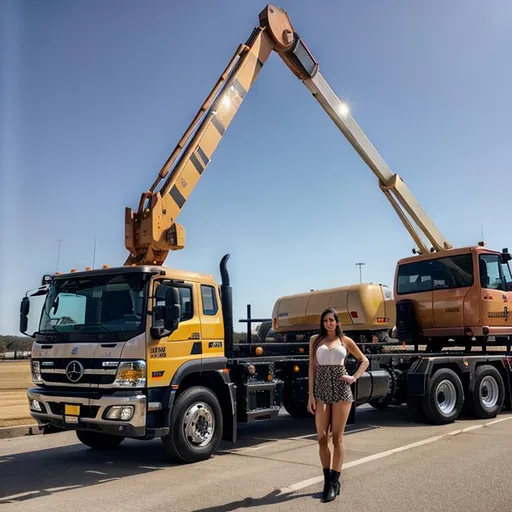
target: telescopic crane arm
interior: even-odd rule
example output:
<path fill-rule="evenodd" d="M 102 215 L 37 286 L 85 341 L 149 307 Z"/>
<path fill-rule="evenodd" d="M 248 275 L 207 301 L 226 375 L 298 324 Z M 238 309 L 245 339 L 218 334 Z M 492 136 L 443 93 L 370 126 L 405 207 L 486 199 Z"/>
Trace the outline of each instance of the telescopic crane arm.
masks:
<path fill-rule="evenodd" d="M 245 44 L 240 45 L 192 122 L 159 173 L 150 190 L 142 195 L 137 212 L 125 208 L 125 244 L 130 254 L 125 264 L 163 264 L 169 251 L 182 249 L 185 244 L 184 229 L 176 220 L 184 205 L 197 184 L 218 145 L 271 52 L 275 51 L 299 80 L 301 80 L 358 153 L 375 174 L 383 191 L 418 246 L 420 252 L 428 252 L 427 247 L 405 213 L 409 214 L 432 245 L 432 251 L 440 251 L 452 248 L 426 214 L 399 176 L 392 173 L 384 161 L 352 118 L 346 106 L 335 94 L 320 73 L 318 64 L 294 29 L 286 12 L 269 4 L 259 15 L 260 25 L 255 28 Z"/>

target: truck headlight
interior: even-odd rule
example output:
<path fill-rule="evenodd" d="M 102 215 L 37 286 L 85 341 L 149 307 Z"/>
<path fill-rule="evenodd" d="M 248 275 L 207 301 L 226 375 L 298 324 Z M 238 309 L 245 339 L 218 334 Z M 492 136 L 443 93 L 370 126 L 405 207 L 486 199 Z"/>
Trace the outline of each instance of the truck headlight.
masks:
<path fill-rule="evenodd" d="M 133 416 L 135 410 L 133 405 L 127 406 L 110 406 L 105 415 L 106 419 L 113 420 L 129 421 Z"/>
<path fill-rule="evenodd" d="M 32 362 L 31 360 L 31 367 L 32 379 L 33 383 L 38 384 L 44 383 L 43 382 L 41 375 L 40 366 L 40 361 L 33 360 Z"/>
<path fill-rule="evenodd" d="M 114 384 L 120 387 L 144 387 L 146 384 L 146 363 L 143 361 L 132 361 L 130 362 L 121 362 L 118 367 Z"/>

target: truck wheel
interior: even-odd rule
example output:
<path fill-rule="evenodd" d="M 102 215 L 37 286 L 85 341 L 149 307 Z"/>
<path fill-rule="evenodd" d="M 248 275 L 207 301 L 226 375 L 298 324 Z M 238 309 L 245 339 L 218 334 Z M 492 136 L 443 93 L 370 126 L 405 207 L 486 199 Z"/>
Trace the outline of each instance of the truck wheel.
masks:
<path fill-rule="evenodd" d="M 97 432 L 93 432 L 80 430 L 76 430 L 76 435 L 79 440 L 84 444 L 95 450 L 106 450 L 114 448 L 121 444 L 125 437 L 114 435 Z"/>
<path fill-rule="evenodd" d="M 422 408 L 428 420 L 434 424 L 446 424 L 454 422 L 460 414 L 464 405 L 464 392 L 461 380 L 453 370 L 446 368 L 441 368 L 432 375 L 428 383 L 428 389 L 427 394 L 422 400 Z"/>
<path fill-rule="evenodd" d="M 181 463 L 191 463 L 205 460 L 211 457 L 221 441 L 223 428 L 223 421 L 221 408 L 216 396 L 210 389 L 203 387 L 193 387 L 183 392 L 176 400 L 171 411 L 170 433 L 162 438 L 165 451 L 170 458 Z"/>
<path fill-rule="evenodd" d="M 476 369 L 474 377 L 474 391 L 469 395 L 468 407 L 468 411 L 474 416 L 478 418 L 493 418 L 501 411 L 505 398 L 505 389 L 503 380 L 501 375 L 495 367 L 488 365 L 483 365 Z"/>

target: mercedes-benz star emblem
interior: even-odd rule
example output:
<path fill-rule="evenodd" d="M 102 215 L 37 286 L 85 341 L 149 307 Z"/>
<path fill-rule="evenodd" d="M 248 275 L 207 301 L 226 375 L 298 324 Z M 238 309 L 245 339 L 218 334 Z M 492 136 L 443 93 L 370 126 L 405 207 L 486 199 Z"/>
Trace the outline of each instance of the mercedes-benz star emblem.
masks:
<path fill-rule="evenodd" d="M 78 382 L 82 377 L 84 373 L 84 367 L 79 361 L 73 360 L 67 365 L 65 370 L 68 380 L 74 383 Z"/>

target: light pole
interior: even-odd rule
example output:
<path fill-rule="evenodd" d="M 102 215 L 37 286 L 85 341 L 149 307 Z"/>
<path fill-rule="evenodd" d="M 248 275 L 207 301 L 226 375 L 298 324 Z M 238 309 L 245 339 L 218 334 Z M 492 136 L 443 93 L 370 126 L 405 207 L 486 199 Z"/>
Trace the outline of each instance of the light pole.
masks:
<path fill-rule="evenodd" d="M 361 284 L 362 282 L 362 266 L 366 265 L 365 264 L 365 262 L 358 262 L 354 264 L 357 266 L 359 266 L 360 282 Z"/>

